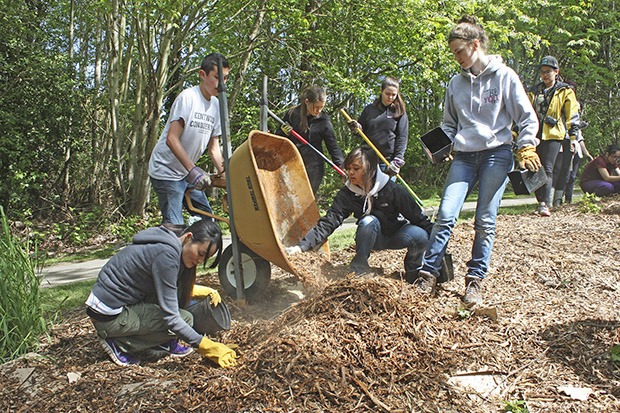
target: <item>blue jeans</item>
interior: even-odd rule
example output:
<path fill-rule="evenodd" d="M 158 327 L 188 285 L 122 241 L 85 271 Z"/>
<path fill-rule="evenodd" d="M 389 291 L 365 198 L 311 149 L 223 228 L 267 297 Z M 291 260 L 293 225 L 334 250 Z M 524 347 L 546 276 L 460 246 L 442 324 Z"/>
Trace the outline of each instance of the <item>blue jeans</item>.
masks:
<path fill-rule="evenodd" d="M 178 181 L 168 181 L 155 179 L 151 177 L 150 180 L 154 190 L 157 194 L 159 206 L 162 216 L 162 224 L 170 223 L 178 225 L 184 225 L 184 220 L 182 212 L 183 206 L 187 207 L 184 195 L 189 185 L 186 181 L 182 180 Z M 193 207 L 211 213 L 213 212 L 210 206 L 208 199 L 203 191 L 191 190 L 190 197 Z M 200 216 L 200 215 L 190 211 L 190 214 Z"/>
<path fill-rule="evenodd" d="M 411 272 L 416 271 L 421 261 L 422 255 L 428 243 L 428 234 L 423 228 L 410 224 L 406 224 L 399 228 L 394 234 L 386 235 L 381 231 L 381 225 L 379 220 L 376 216 L 368 215 L 361 218 L 357 223 L 356 240 L 356 254 L 350 265 L 351 271 L 360 274 L 370 271 L 368 260 L 372 250 L 383 250 L 388 249 L 393 250 L 407 248 L 407 252 L 404 260 L 405 272 Z"/>
<path fill-rule="evenodd" d="M 467 197 L 478 182 L 479 192 L 476 206 L 474 227 L 475 233 L 471 260 L 467 262 L 467 275 L 484 278 L 487 273 L 494 240 L 497 212 L 508 180 L 506 175 L 513 169 L 513 157 L 511 145 L 503 145 L 497 148 L 476 152 L 456 152 L 455 156 L 448 174 L 441 201 L 437 218 L 430 236 L 429 245 L 423 257 L 421 269 L 438 276 L 442 260 L 445 253 L 456 221 Z"/>

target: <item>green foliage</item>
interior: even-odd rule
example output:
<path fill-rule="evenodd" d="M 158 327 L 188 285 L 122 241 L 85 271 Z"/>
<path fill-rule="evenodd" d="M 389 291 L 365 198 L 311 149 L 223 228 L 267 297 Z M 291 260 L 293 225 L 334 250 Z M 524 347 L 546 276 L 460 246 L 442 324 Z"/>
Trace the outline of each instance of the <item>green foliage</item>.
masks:
<path fill-rule="evenodd" d="M 612 362 L 620 362 L 620 345 L 615 345 L 611 347 L 610 352 L 610 358 Z"/>
<path fill-rule="evenodd" d="M 0 334 L 0 363 L 13 359 L 37 348 L 39 336 L 46 331 L 47 325 L 43 316 L 39 291 L 40 281 L 36 274 L 37 265 L 36 258 L 31 258 L 29 249 L 34 248 L 36 257 L 36 249 L 29 240 L 24 244 L 12 234 L 8 221 L 4 213 L 4 209 L 0 206 L 0 249 L 2 253 L 0 257 Z"/>
<path fill-rule="evenodd" d="M 175 0 L 111 2 L 76 2 L 74 31 L 69 31 L 69 1 L 35 3 L 21 0 L 0 3 L 0 128 L 4 133 L 0 138 L 0 201 L 12 218 L 37 218 L 61 211 L 72 219 L 72 210 L 118 210 L 123 214 L 142 214 L 145 207 L 138 199 L 148 198 L 145 188 L 149 154 L 165 121 L 170 102 L 161 105 L 161 96 L 173 98 L 183 88 L 197 83 L 196 69 L 204 54 L 218 50 L 229 57 L 232 77 L 228 84 L 231 140 L 235 149 L 259 123 L 259 106 L 263 77 L 269 78 L 269 107 L 278 114 L 297 103 L 300 89 L 309 84 L 320 84 L 328 89 L 327 113 L 332 117 L 338 141 L 344 153 L 363 142 L 348 131 L 338 110 L 345 107 L 354 118 L 377 96 L 381 80 L 387 75 L 399 77 L 410 120 L 409 142 L 401 175 L 421 198 L 434 197 L 441 191 L 448 165 L 429 165 L 417 137 L 441 123 L 445 87 L 458 68 L 446 42 L 448 32 L 463 14 L 473 14 L 483 23 L 490 40 L 490 53 L 498 54 L 518 72 L 527 87 L 539 81 L 537 64 L 544 54 L 557 55 L 564 79 L 577 81 L 577 93 L 591 126 L 583 132 L 592 153 L 618 139 L 620 116 L 617 75 L 620 62 L 618 30 L 620 11 L 599 0 L 476 1 L 376 0 L 359 1 L 239 0 L 185 3 Z M 76 242 L 85 241 L 82 228 L 73 231 L 67 226 L 53 231 Z M 338 186 L 330 173 L 320 200 L 330 199 Z M 105 22 L 124 24 L 121 33 Z"/>
<path fill-rule="evenodd" d="M 584 213 L 591 213 L 595 214 L 599 212 L 602 208 L 600 203 L 601 199 L 593 193 L 584 193 L 584 194 L 579 204 L 579 210 Z"/>
<path fill-rule="evenodd" d="M 334 232 L 329 238 L 330 251 L 336 251 L 344 249 L 351 247 L 355 241 L 355 237 L 356 229 L 355 227 Z"/>
<path fill-rule="evenodd" d="M 55 220 L 45 227 L 39 228 L 34 221 L 30 220 L 25 221 L 31 238 L 46 250 L 39 250 L 41 260 L 45 259 L 45 266 L 53 262 L 66 261 L 64 254 L 65 250 L 74 255 L 73 259 L 98 258 L 108 257 L 115 252 L 115 248 L 109 244 L 122 244 L 129 241 L 138 232 L 146 228 L 159 225 L 161 221 L 161 215 L 148 213 L 143 216 L 133 215 L 123 215 L 117 210 L 110 213 L 102 208 L 96 207 L 91 210 L 81 210 L 70 208 L 64 220 Z M 92 250 L 84 254 L 74 254 L 75 250 L 83 249 Z M 46 258 L 53 254 L 53 259 Z"/>
<path fill-rule="evenodd" d="M 509 401 L 505 402 L 504 408 L 504 412 L 521 413 L 529 413 L 529 410 L 525 401 L 523 400 L 512 400 L 514 401 Z"/>
<path fill-rule="evenodd" d="M 75 129 L 72 120 L 82 118 L 79 94 L 75 94 L 74 81 L 67 56 L 55 49 L 54 30 L 45 29 L 62 23 L 55 20 L 45 4 L 41 3 L 39 8 L 30 2 L 19 1 L 0 3 L 0 114 L 0 174 L 3 184 L 0 188 L 0 203 L 12 217 L 19 216 L 20 210 L 41 204 L 41 199 L 52 199 L 52 184 L 61 177 L 64 170 L 66 150 L 78 151 L 84 143 Z"/>

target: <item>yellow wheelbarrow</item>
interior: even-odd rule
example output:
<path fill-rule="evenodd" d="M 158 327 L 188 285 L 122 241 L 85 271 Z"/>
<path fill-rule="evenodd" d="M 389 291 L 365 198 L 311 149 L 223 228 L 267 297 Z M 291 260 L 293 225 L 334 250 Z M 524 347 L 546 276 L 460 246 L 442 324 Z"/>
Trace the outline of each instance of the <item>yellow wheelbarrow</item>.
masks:
<path fill-rule="evenodd" d="M 284 252 L 285 247 L 297 244 L 303 237 L 319 220 L 320 216 L 301 156 L 295 145 L 289 139 L 256 130 L 250 133 L 248 139 L 235 150 L 231 156 L 228 169 L 231 200 L 235 231 L 240 242 L 241 262 L 246 297 L 258 297 L 269 285 L 271 274 L 271 263 L 299 277 L 298 271 Z M 234 269 L 232 245 L 229 245 L 222 254 L 218 269 L 219 279 L 224 292 L 235 298 L 237 285 Z M 226 222 L 228 220 L 192 208 L 187 193 L 186 200 L 192 211 Z M 321 248 L 329 257 L 329 247 L 327 241 Z"/>

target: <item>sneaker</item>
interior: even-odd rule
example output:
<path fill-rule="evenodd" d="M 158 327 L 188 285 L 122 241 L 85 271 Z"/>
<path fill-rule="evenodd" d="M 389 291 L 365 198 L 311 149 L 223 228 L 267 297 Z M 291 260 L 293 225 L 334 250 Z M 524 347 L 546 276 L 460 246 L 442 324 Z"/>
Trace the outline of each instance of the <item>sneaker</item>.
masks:
<path fill-rule="evenodd" d="M 179 344 L 178 340 L 174 339 L 164 343 L 153 347 L 148 350 L 152 355 L 160 356 L 164 356 L 169 355 L 175 357 L 185 357 L 193 352 L 193 348 L 184 346 Z"/>
<path fill-rule="evenodd" d="M 414 286 L 416 286 L 419 292 L 426 295 L 431 295 L 435 294 L 437 281 L 437 277 L 430 273 L 424 270 L 420 270 L 417 279 L 413 283 Z"/>
<path fill-rule="evenodd" d="M 483 300 L 482 295 L 482 285 L 483 279 L 478 277 L 472 276 L 466 276 L 465 280 L 466 288 L 465 294 L 462 299 L 462 300 L 466 305 L 471 306 L 481 304 Z"/>
<path fill-rule="evenodd" d="M 543 217 L 548 217 L 551 215 L 549 207 L 544 203 L 540 203 L 538 209 L 538 214 Z"/>
<path fill-rule="evenodd" d="M 122 351 L 118 346 L 112 338 L 108 338 L 106 339 L 100 339 L 100 342 L 108 355 L 109 355 L 113 362 L 120 366 L 138 365 L 140 361 L 127 353 Z"/>

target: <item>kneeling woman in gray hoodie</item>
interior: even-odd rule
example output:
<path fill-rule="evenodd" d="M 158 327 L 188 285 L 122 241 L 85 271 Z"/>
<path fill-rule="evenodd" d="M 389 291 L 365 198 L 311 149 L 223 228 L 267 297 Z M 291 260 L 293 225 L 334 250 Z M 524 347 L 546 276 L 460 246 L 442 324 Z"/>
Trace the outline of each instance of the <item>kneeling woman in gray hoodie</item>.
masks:
<path fill-rule="evenodd" d="M 372 250 L 396 249 L 407 248 L 404 264 L 407 279 L 415 278 L 433 225 L 412 197 L 404 187 L 392 181 L 379 167 L 377 155 L 368 147 L 359 147 L 350 152 L 345 159 L 344 164 L 348 177 L 344 187 L 339 190 L 327 212 L 296 246 L 286 248 L 286 252 L 290 255 L 310 250 L 321 244 L 352 214 L 358 219 L 355 239 L 356 245 L 356 254 L 350 265 L 351 271 L 358 275 L 371 272 L 368 261 Z"/>
<path fill-rule="evenodd" d="M 184 309 L 190 298 L 209 297 L 212 305 L 217 306 L 222 300 L 216 290 L 203 286 L 195 285 L 195 267 L 210 257 L 216 255 L 212 268 L 218 263 L 222 247 L 222 237 L 220 227 L 211 220 L 203 219 L 181 231 L 180 235 L 165 226 L 150 228 L 136 234 L 131 244 L 125 247 L 107 262 L 101 270 L 86 302 L 87 312 L 93 323 L 104 349 L 115 363 L 122 366 L 138 364 L 139 360 L 129 353 L 146 350 L 178 357 L 187 356 L 196 348 L 199 353 L 223 367 L 230 367 L 236 364 L 236 352 L 225 345 L 212 341 L 192 327 L 194 319 L 192 312 Z M 186 347 L 178 343 L 179 338 L 192 346 Z"/>

